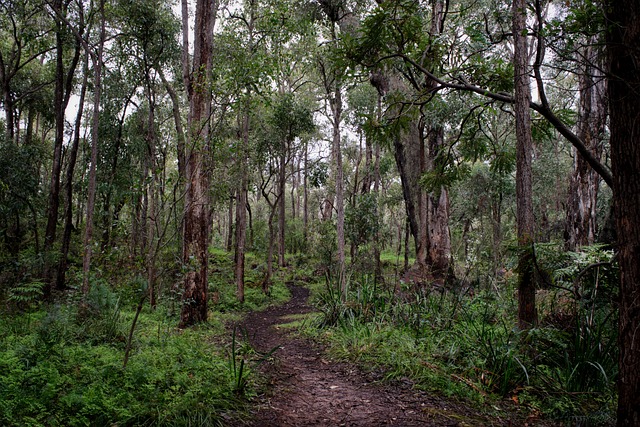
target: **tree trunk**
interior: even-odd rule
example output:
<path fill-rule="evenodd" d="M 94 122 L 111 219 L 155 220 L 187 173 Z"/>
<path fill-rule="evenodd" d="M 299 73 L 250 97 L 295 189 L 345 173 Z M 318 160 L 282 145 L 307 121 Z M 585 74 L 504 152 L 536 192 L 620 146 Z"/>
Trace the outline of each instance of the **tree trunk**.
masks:
<path fill-rule="evenodd" d="M 61 248 L 61 252 L 57 274 L 56 283 L 56 287 L 59 291 L 65 287 L 65 277 L 66 273 L 71 239 L 71 235 L 73 228 L 73 180 L 78 150 L 80 143 L 80 129 L 81 129 L 85 98 L 88 80 L 88 56 L 83 67 L 83 78 L 76 116 L 72 146 L 68 152 L 67 168 L 65 179 L 65 198 L 64 227 Z"/>
<path fill-rule="evenodd" d="M 157 303 L 156 278 L 157 280 L 156 258 L 158 239 L 157 226 L 158 228 L 157 215 L 157 193 L 156 189 L 158 181 L 156 159 L 155 105 L 155 98 L 153 92 L 151 79 L 148 69 L 146 74 L 148 110 L 146 139 L 147 145 L 147 159 L 148 169 L 151 175 L 145 190 L 148 196 L 148 217 L 146 233 L 146 238 L 147 246 L 145 263 L 147 272 L 147 283 L 149 295 L 149 302 L 151 307 L 155 308 Z M 146 175 L 144 180 L 147 181 Z"/>
<path fill-rule="evenodd" d="M 246 217 L 247 193 L 247 180 L 246 173 L 242 173 L 240 187 L 237 191 L 236 206 L 236 214 L 235 237 L 236 243 L 234 261 L 234 275 L 236 287 L 236 294 L 239 302 L 243 303 L 245 298 L 245 284 L 244 279 L 245 257 L 246 229 L 247 222 Z"/>
<path fill-rule="evenodd" d="M 64 63 L 64 37 L 63 30 L 65 26 L 61 19 L 56 19 L 56 70 L 54 96 L 55 128 L 54 149 L 49 190 L 49 194 L 44 244 L 45 262 L 44 276 L 45 284 L 45 296 L 51 292 L 52 282 L 52 274 L 51 270 L 53 261 L 49 256 L 55 240 L 57 226 L 60 196 L 60 179 L 62 167 L 62 151 L 64 138 L 65 120 L 65 111 L 70 99 L 76 69 L 80 56 L 81 46 L 79 40 L 76 40 L 75 51 L 67 72 L 65 74 Z M 53 7 L 60 14 L 64 15 L 62 0 L 55 0 Z M 79 34 L 83 33 L 83 23 L 81 14 Z"/>
<path fill-rule="evenodd" d="M 233 192 L 229 198 L 228 214 L 227 217 L 227 221 L 228 229 L 227 227 L 226 248 L 227 252 L 231 252 L 233 245 L 233 232 L 234 228 L 233 224 L 233 212 L 235 196 Z"/>
<path fill-rule="evenodd" d="M 602 66 L 602 56 L 595 45 L 596 41 L 594 37 L 583 50 L 582 55 L 585 59 L 582 73 L 579 78 L 580 101 L 577 128 L 577 135 L 585 144 L 596 159 L 600 160 L 602 149 L 602 139 L 606 131 L 607 113 L 606 82 L 605 77 L 601 70 Z M 597 229 L 596 219 L 597 209 L 597 199 L 599 187 L 600 177 L 578 153 L 573 147 L 574 165 L 569 185 L 567 209 L 566 230 L 566 247 L 570 250 L 575 250 L 581 246 L 589 245 L 594 243 Z"/>
<path fill-rule="evenodd" d="M 234 275 L 236 286 L 236 293 L 239 302 L 243 303 L 245 298 L 245 279 L 244 275 L 245 263 L 247 216 L 248 192 L 248 167 L 247 162 L 249 138 L 249 100 L 244 111 L 241 126 L 241 142 L 237 160 L 240 178 L 240 186 L 237 190 L 236 209 L 236 224 L 235 229 L 236 245 L 234 261 Z"/>
<path fill-rule="evenodd" d="M 210 186 L 209 121 L 211 110 L 211 94 L 208 87 L 212 65 L 213 43 L 213 31 L 217 9 L 217 0 L 197 0 L 195 14 L 193 65 L 192 75 L 189 81 L 188 90 L 190 103 L 189 120 L 189 135 L 188 148 L 185 154 L 185 173 L 186 179 L 183 239 L 183 262 L 186 267 L 180 324 L 180 327 L 187 327 L 207 320 L 208 290 L 208 252 L 210 225 L 210 214 L 209 191 Z M 184 56 L 183 61 L 189 60 Z"/>
<path fill-rule="evenodd" d="M 185 179 L 185 134 L 182 122 L 182 118 L 180 112 L 180 101 L 176 92 L 170 83 L 166 79 L 162 70 L 162 67 L 158 67 L 158 73 L 172 102 L 172 110 L 176 132 L 178 171 L 180 182 L 183 183 Z"/>
<path fill-rule="evenodd" d="M 305 143 L 304 150 L 304 163 L 303 192 L 303 232 L 305 248 L 307 247 L 308 237 L 308 223 L 309 219 L 308 206 L 308 143 Z"/>
<path fill-rule="evenodd" d="M 380 145 L 377 141 L 375 144 L 375 157 L 373 177 L 374 188 L 373 190 L 376 196 L 376 212 L 378 216 L 378 221 L 382 221 L 382 215 L 378 210 L 380 207 L 380 183 L 381 179 L 380 174 Z M 379 226 L 374 238 L 374 252 L 375 268 L 374 272 L 377 283 L 383 281 L 382 268 L 380 256 L 381 252 L 380 247 L 380 228 Z M 378 98 L 378 108 L 379 120 L 381 113 L 381 97 Z"/>
<path fill-rule="evenodd" d="M 285 266 L 285 229 L 286 199 L 285 195 L 286 177 L 286 153 L 287 141 L 282 141 L 281 151 L 279 160 L 278 183 L 278 231 L 278 264 L 281 268 Z"/>
<path fill-rule="evenodd" d="M 91 144 L 90 167 L 88 181 L 88 192 L 86 210 L 86 217 L 85 232 L 83 242 L 84 255 L 83 256 L 83 273 L 82 294 L 86 301 L 89 291 L 89 273 L 91 265 L 93 238 L 94 211 L 97 185 L 97 171 L 100 103 L 102 85 L 102 67 L 104 46 L 106 35 L 105 10 L 105 0 L 100 0 L 99 5 L 99 11 L 101 22 L 98 50 L 93 59 L 94 65 L 94 79 L 93 110 L 91 140 Z"/>
<path fill-rule="evenodd" d="M 451 242 L 449 223 L 449 199 L 448 190 L 444 187 L 440 187 L 439 191 L 432 192 L 428 195 L 427 206 L 428 226 L 427 224 L 428 235 L 427 242 L 428 246 L 427 261 L 431 273 L 436 280 L 445 281 L 449 278 L 452 269 Z M 446 161 L 440 157 L 444 144 L 444 130 L 437 126 L 432 126 L 430 130 L 429 139 L 429 167 L 432 169 L 438 169 L 443 166 L 438 163 Z"/>
<path fill-rule="evenodd" d="M 640 1 L 608 1 L 605 7 L 609 31 L 607 35 L 608 62 L 609 74 L 608 87 L 610 115 L 611 147 L 611 159 L 614 182 L 613 189 L 618 240 L 617 244 L 621 278 L 619 297 L 619 367 L 617 425 L 621 427 L 640 426 L 640 341 L 637 334 L 640 329 L 640 181 L 637 174 L 640 168 L 640 55 L 638 48 L 640 44 Z"/>
<path fill-rule="evenodd" d="M 414 200 L 414 193 L 411 189 L 411 182 L 409 172 L 409 167 L 407 163 L 407 156 L 405 153 L 405 147 L 400 136 L 394 137 L 394 156 L 396 161 L 396 165 L 400 176 L 404 203 L 407 217 L 408 225 L 410 233 L 414 239 L 415 251 L 418 252 L 419 242 L 419 222 L 417 218 L 416 203 Z"/>
<path fill-rule="evenodd" d="M 531 99 L 528 58 L 528 46 L 526 20 L 526 0 L 514 0 L 513 5 L 514 65 L 514 77 L 515 97 L 514 108 L 516 124 L 516 217 L 518 244 L 520 255 L 518 266 L 518 296 L 519 308 L 518 313 L 519 325 L 521 329 L 529 329 L 537 323 L 537 316 L 535 302 L 535 286 L 533 264 L 533 240 L 534 225 L 532 195 L 532 146 L 531 119 L 529 107 Z"/>

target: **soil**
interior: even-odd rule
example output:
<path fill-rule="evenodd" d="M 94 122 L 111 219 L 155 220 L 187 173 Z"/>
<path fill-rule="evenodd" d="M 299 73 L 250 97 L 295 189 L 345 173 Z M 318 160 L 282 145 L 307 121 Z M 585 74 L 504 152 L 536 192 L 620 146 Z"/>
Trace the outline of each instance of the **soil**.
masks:
<path fill-rule="evenodd" d="M 312 308 L 307 303 L 309 290 L 300 286 L 290 286 L 292 297 L 288 303 L 259 312 L 250 313 L 240 325 L 246 329 L 251 344 L 258 352 L 268 352 L 278 346 L 272 356 L 272 360 L 262 365 L 261 369 L 268 380 L 266 392 L 249 404 L 252 409 L 249 420 L 233 422 L 235 426 L 273 427 L 302 426 L 450 426 L 492 426 L 541 425 L 529 420 L 512 421 L 499 418 L 489 418 L 464 404 L 435 396 L 413 389 L 410 382 L 382 383 L 382 373 L 366 373 L 351 364 L 332 360 L 325 352 L 321 345 L 296 335 L 291 328 L 281 327 L 297 315 L 311 312 Z"/>

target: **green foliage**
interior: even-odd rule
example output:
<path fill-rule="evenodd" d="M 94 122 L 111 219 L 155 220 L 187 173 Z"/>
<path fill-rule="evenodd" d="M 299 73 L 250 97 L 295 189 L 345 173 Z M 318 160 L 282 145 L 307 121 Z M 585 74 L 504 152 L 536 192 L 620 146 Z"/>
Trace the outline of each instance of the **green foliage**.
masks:
<path fill-rule="evenodd" d="M 0 424 L 9 426 L 108 425 L 216 425 L 222 425 L 221 414 L 240 406 L 231 386 L 231 376 L 223 356 L 211 341 L 213 330 L 205 326 L 180 332 L 170 330 L 162 331 L 162 315 L 142 312 L 139 322 L 136 346 L 126 369 L 122 369 L 123 347 L 112 343 L 87 340 L 85 323 L 91 319 L 77 322 L 75 311 L 68 308 L 54 307 L 26 333 L 17 334 L 3 329 L 0 353 Z M 132 311 L 123 311 L 119 320 L 121 327 L 133 315 Z M 245 375 L 245 388 L 251 386 Z M 2 318 L 3 326 L 10 320 Z"/>
<path fill-rule="evenodd" d="M 345 234 L 354 245 L 361 245 L 367 243 L 378 234 L 380 226 L 380 220 L 378 212 L 378 199 L 376 193 L 367 193 L 354 196 L 356 198 L 355 205 L 347 204 L 345 212 Z"/>
<path fill-rule="evenodd" d="M 297 218 L 295 219 L 287 219 L 286 224 L 285 245 L 287 253 L 296 254 L 305 253 L 308 248 L 305 236 L 304 224 L 302 219 Z"/>
<path fill-rule="evenodd" d="M 336 356 L 353 360 L 371 369 L 384 372 L 384 378 L 410 378 L 416 386 L 440 393 L 478 401 L 495 401 L 507 397 L 538 407 L 547 415 L 559 419 L 610 420 L 617 372 L 616 335 L 615 318 L 609 304 L 580 303 L 572 300 L 571 294 L 563 293 L 551 297 L 557 304 L 552 307 L 542 304 L 543 315 L 540 327 L 524 333 L 516 329 L 516 308 L 511 299 L 512 289 L 475 292 L 469 289 L 450 291 L 425 288 L 392 292 L 375 284 L 366 276 L 351 278 L 347 297 L 343 299 L 335 285 L 328 281 L 326 288 L 318 294 L 317 305 L 322 314 L 319 320 L 320 333 Z M 602 249 L 587 249 L 584 259 L 610 259 Z M 545 266 L 551 262 L 552 255 L 546 252 L 541 261 Z M 605 288 L 609 279 L 601 273 L 599 286 Z M 570 275 L 573 281 L 583 271 L 578 266 Z M 575 317 L 566 311 L 578 306 Z"/>
<path fill-rule="evenodd" d="M 45 285 L 42 281 L 33 281 L 29 282 L 21 283 L 10 288 L 9 293 L 8 300 L 13 303 L 21 307 L 27 308 L 34 304 L 39 302 L 43 294 L 43 290 Z"/>

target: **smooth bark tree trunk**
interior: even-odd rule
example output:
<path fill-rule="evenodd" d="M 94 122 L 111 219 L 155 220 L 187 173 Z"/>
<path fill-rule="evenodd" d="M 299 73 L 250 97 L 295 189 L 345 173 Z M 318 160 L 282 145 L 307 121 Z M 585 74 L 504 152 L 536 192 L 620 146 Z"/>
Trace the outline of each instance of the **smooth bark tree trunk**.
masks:
<path fill-rule="evenodd" d="M 515 98 L 514 107 L 516 126 L 516 217 L 518 244 L 520 252 L 518 266 L 518 312 L 519 328 L 524 329 L 529 329 L 537 323 L 537 315 L 535 301 L 535 285 L 533 264 L 534 224 L 532 194 L 532 146 L 531 119 L 529 105 L 531 101 L 528 56 L 528 45 L 526 19 L 527 15 L 526 0 L 514 0 L 512 12 L 514 43 L 514 76 Z"/>
<path fill-rule="evenodd" d="M 94 72 L 94 82 L 92 126 L 91 137 L 91 143 L 90 166 L 88 180 L 88 193 L 87 198 L 85 231 L 83 241 L 83 272 L 82 293 L 86 301 L 90 289 L 89 274 L 91 266 L 93 238 L 94 212 L 97 185 L 97 168 L 99 137 L 99 124 L 100 104 L 102 84 L 102 74 L 103 54 L 106 35 L 105 0 L 100 0 L 99 4 L 100 26 L 100 32 L 98 48 L 97 52 L 93 58 Z"/>
<path fill-rule="evenodd" d="M 210 185 L 209 120 L 211 112 L 211 93 L 208 87 L 212 66 L 213 44 L 213 32 L 217 9 L 217 0 L 197 0 L 195 12 L 193 67 L 188 87 L 190 106 L 188 125 L 190 137 L 185 155 L 185 173 L 186 179 L 183 236 L 183 255 L 182 260 L 185 267 L 184 288 L 180 321 L 180 327 L 187 327 L 207 320 L 208 294 L 208 251 L 210 228 L 210 206 L 209 193 Z M 183 55 L 183 61 L 188 61 L 188 55 Z"/>
<path fill-rule="evenodd" d="M 342 110 L 341 85 L 338 83 L 335 88 L 334 96 L 332 100 L 333 124 L 332 149 L 335 163 L 334 170 L 336 190 L 336 216 L 337 238 L 337 245 L 338 279 L 343 298 L 346 298 L 347 286 L 345 275 L 345 236 L 344 228 L 345 218 L 344 195 L 344 185 L 340 129 Z"/>
<path fill-rule="evenodd" d="M 608 57 L 608 86 L 610 117 L 610 138 L 612 170 L 614 179 L 613 192 L 618 240 L 617 245 L 620 270 L 619 315 L 619 366 L 617 423 L 619 427 L 640 427 L 640 340 L 637 335 L 640 330 L 640 180 L 637 175 L 640 170 L 640 54 L 640 0 L 618 1 L 609 0 L 605 6 L 608 25 L 607 41 Z"/>

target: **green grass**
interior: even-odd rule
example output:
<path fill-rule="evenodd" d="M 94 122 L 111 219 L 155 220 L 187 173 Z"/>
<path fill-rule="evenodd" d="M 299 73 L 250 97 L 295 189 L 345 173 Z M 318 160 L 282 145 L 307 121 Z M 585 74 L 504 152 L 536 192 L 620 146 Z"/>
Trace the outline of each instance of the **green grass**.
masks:
<path fill-rule="evenodd" d="M 426 289 L 419 291 L 404 289 L 402 296 L 394 295 L 383 286 L 374 286 L 369 276 L 351 278 L 349 294 L 344 302 L 332 283 L 317 287 L 314 301 L 322 314 L 313 327 L 304 324 L 303 332 L 325 342 L 331 354 L 382 374 L 384 380 L 409 380 L 418 388 L 450 398 L 461 399 L 494 415 L 525 416 L 530 411 L 537 411 L 550 418 L 566 421 L 579 419 L 606 425 L 614 418 L 616 362 L 615 347 L 615 331 L 609 309 L 579 311 L 573 329 L 561 330 L 552 324 L 546 323 L 526 334 L 516 330 L 517 321 L 511 292 L 480 292 L 470 295 L 454 290 L 443 292 Z M 586 325 L 584 314 L 595 314 L 594 321 Z M 543 313 L 545 319 L 553 313 Z"/>

